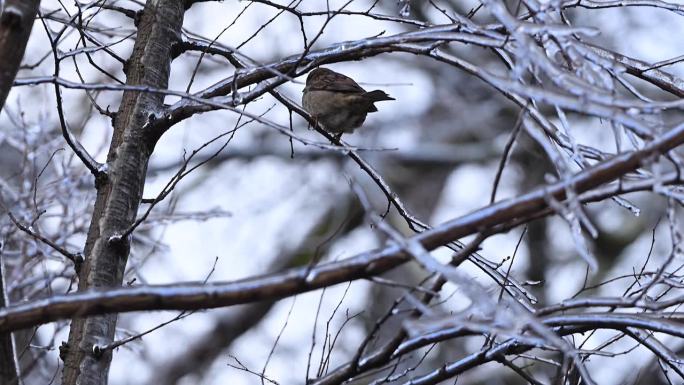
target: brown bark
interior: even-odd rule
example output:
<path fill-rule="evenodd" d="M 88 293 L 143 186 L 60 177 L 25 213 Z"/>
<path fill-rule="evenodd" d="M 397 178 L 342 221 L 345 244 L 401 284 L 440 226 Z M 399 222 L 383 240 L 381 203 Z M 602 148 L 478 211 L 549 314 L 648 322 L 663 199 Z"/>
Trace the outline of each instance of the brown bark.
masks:
<path fill-rule="evenodd" d="M 0 59 L 0 102 L 0 112 L 12 86 L 22 60 L 40 2 L 39 0 L 7 0 L 0 16 Z"/>
<path fill-rule="evenodd" d="M 313 268 L 308 267 L 293 269 L 280 273 L 227 282 L 140 286 L 55 296 L 46 299 L 33 301 L 0 310 L 0 331 L 17 330 L 43 324 L 79 314 L 84 315 L 156 310 L 187 310 L 206 309 L 275 300 L 337 284 L 381 274 L 410 260 L 408 254 L 398 245 L 390 245 L 383 249 L 367 252 L 336 262 L 325 263 Z M 536 210 L 533 201 L 540 197 L 551 196 L 557 197 L 565 191 L 571 183 L 585 180 L 581 176 L 593 175 L 601 179 L 592 181 L 598 186 L 607 182 L 602 174 L 610 168 L 603 164 L 579 174 L 570 180 L 542 187 L 527 194 L 498 203 L 412 237 L 409 241 L 421 243 L 429 251 L 443 245 L 451 235 L 455 240 L 471 234 L 478 226 L 474 222 L 497 220 L 501 222 L 487 225 L 491 228 L 508 230 L 509 226 L 523 224 L 526 218 L 535 219 L 555 212 L 547 207 Z M 652 179 L 634 184 L 624 185 L 615 184 L 586 194 L 580 202 L 595 202 L 626 193 L 652 189 Z M 674 172 L 662 178 L 664 184 L 681 184 L 682 180 Z M 631 163 L 632 157 L 619 156 L 607 162 L 612 164 L 614 159 Z M 677 141 L 677 145 L 684 143 L 684 127 L 681 127 Z M 651 153 L 653 148 L 670 149 L 660 147 L 659 143 L 638 154 Z M 628 172 L 622 169 L 616 179 Z M 591 185 L 582 184 L 582 192 Z M 510 214 L 519 214 L 511 220 Z"/>
<path fill-rule="evenodd" d="M 98 192 L 84 253 L 86 258 L 79 275 L 79 290 L 120 286 L 130 249 L 130 239 L 116 240 L 116 236 L 125 232 L 135 220 L 143 191 L 148 162 L 157 138 L 150 134 L 145 126 L 152 114 L 163 108 L 163 95 L 133 91 L 125 91 L 114 125 L 114 132 L 107 159 L 108 179 L 98 184 Z M 163 89 L 167 87 L 170 70 L 172 44 L 178 39 L 182 25 L 185 3 L 181 0 L 147 1 L 139 23 L 136 42 L 126 70 L 127 85 L 142 85 Z M 64 364 L 63 385 L 85 385 L 106 384 L 112 353 L 94 354 L 94 347 L 112 342 L 115 331 L 117 315 L 111 314 L 87 318 L 75 318 L 72 322 L 68 344 L 63 350 Z"/>

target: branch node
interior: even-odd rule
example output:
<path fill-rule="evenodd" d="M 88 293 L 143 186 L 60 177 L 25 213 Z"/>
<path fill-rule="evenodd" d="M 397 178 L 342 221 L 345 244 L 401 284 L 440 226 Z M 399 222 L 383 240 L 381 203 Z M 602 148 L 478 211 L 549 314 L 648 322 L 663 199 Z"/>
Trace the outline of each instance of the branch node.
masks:
<path fill-rule="evenodd" d="M 143 10 L 137 10 L 139 11 L 135 12 L 133 19 L 134 25 L 136 27 L 138 27 L 143 15 Z"/>
<path fill-rule="evenodd" d="M 7 27 L 11 29 L 19 29 L 21 26 L 24 17 L 20 9 L 15 6 L 8 5 L 5 9 L 0 18 L 0 24 Z"/>
<path fill-rule="evenodd" d="M 110 118 L 112 122 L 112 127 L 114 127 L 115 121 L 117 114 L 117 112 L 115 111 L 110 111 L 110 105 L 107 105 L 106 110 L 105 108 L 104 114 Z"/>
<path fill-rule="evenodd" d="M 92 348 L 92 352 L 93 356 L 97 359 L 101 358 L 104 352 L 104 350 L 99 346 L 100 345 L 94 344 Z"/>
<path fill-rule="evenodd" d="M 304 281 L 307 285 L 311 285 L 318 277 L 318 274 L 316 270 L 315 269 L 311 269 L 306 275 L 304 279 Z"/>
<path fill-rule="evenodd" d="M 102 187 L 107 184 L 109 179 L 108 169 L 108 165 L 109 164 L 105 163 L 98 166 L 94 174 L 95 180 L 95 186 L 98 191 L 101 187 Z"/>
<path fill-rule="evenodd" d="M 154 112 L 150 112 L 148 115 L 148 120 L 147 124 L 150 126 L 151 126 L 156 122 L 157 118 L 156 114 Z"/>
<path fill-rule="evenodd" d="M 83 254 L 79 252 L 79 253 L 74 254 L 74 258 L 73 261 L 74 265 L 74 269 L 77 275 L 79 275 L 83 264 L 85 262 L 85 258 Z"/>
<path fill-rule="evenodd" d="M 125 239 L 123 235 L 119 233 L 115 233 L 107 239 L 107 244 L 110 246 L 115 247 L 119 247 L 123 246 Z"/>
<path fill-rule="evenodd" d="M 184 52 L 183 45 L 183 41 L 181 40 L 177 40 L 172 43 L 170 49 L 170 56 L 172 60 L 177 58 L 178 57 Z"/>
<path fill-rule="evenodd" d="M 69 345 L 66 341 L 62 341 L 60 346 L 59 347 L 59 356 L 62 361 L 65 361 L 68 354 L 69 346 Z"/>

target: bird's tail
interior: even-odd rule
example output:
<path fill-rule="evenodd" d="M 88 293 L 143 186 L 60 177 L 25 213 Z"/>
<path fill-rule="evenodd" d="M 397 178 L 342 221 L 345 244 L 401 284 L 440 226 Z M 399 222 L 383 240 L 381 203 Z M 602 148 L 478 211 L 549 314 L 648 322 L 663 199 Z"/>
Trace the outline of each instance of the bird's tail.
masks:
<path fill-rule="evenodd" d="M 390 100 L 396 100 L 388 95 L 388 94 L 381 90 L 373 90 L 375 91 L 371 91 L 366 94 L 373 102 L 379 101 Z"/>

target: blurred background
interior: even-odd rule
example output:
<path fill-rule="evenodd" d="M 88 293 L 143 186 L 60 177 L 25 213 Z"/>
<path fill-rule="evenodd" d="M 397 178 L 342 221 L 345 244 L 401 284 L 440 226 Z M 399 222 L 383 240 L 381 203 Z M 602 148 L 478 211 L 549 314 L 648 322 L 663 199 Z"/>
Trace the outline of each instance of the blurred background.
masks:
<path fill-rule="evenodd" d="M 136 233 L 125 281 L 131 284 L 163 284 L 186 281 L 228 281 L 304 265 L 314 257 L 324 261 L 340 260 L 385 244 L 386 236 L 368 222 L 349 181 L 360 185 L 378 214 L 387 211 L 388 199 L 366 173 L 341 152 L 303 145 L 263 124 L 226 110 L 200 114 L 171 128 L 157 144 L 149 169 L 144 198 L 155 198 L 193 151 L 220 135 L 225 135 L 200 151 L 191 162 L 208 161 L 183 179 Z M 171 323 L 115 350 L 109 384 L 260 384 L 259 372 L 280 384 L 300 384 L 348 361 L 370 330 L 406 288 L 364 280 L 269 303 L 182 314 L 175 312 L 130 313 L 119 315 L 117 338 L 138 334 L 175 318 Z M 488 205 L 497 168 L 521 109 L 477 77 L 418 55 L 394 53 L 326 66 L 351 77 L 366 89 L 383 89 L 397 100 L 381 103 L 362 128 L 344 138 L 384 178 L 413 215 L 432 226 Z M 55 252 L 17 230 L 5 213 L 10 210 L 18 219 L 75 252 L 82 249 L 95 195 L 92 178 L 68 149 L 59 131 L 52 85 L 14 87 L 0 117 L 0 197 L 4 203 L 0 222 L 11 302 L 74 290 L 73 269 Z M 536 297 L 541 307 L 578 295 L 622 295 L 635 270 L 659 265 L 671 252 L 663 199 L 651 194 L 633 194 L 627 197 L 639 210 L 639 216 L 609 200 L 586 206 L 586 212 L 599 231 L 597 239 L 586 238 L 600 266 L 593 274 L 575 249 L 570 228 L 561 217 L 544 218 L 485 240 L 479 254 L 506 269 Z M 200 2 L 185 13 L 184 37 L 215 39 L 217 45 L 237 48 L 242 56 L 256 63 L 272 63 L 303 51 L 299 18 L 264 2 Z M 565 16 L 575 25 L 601 30 L 589 42 L 652 64 L 684 54 L 682 16 L 659 8 L 618 8 L 566 10 Z M 117 111 L 120 93 L 63 89 L 65 113 L 71 129 L 98 161 L 104 162 L 112 130 L 110 118 L 98 112 L 92 101 L 105 111 Z M 667 384 L 651 352 L 623 338 L 606 350 L 625 357 L 593 356 L 586 362 L 598 384 Z M 59 379 L 58 344 L 67 339 L 68 322 L 64 321 L 19 333 L 18 345 L 26 384 L 47 384 Z M 320 49 L 342 42 L 415 30 L 416 25 L 358 15 L 338 15 L 328 22 L 324 16 L 305 16 L 303 26 L 310 37 L 326 26 L 313 48 Z M 556 168 L 534 141 L 521 133 L 513 148 L 496 196 L 497 200 L 513 197 L 548 181 Z M 363 12 L 374 4 L 373 13 L 437 25 L 451 22 L 439 9 L 464 15 L 478 8 L 478 1 L 354 1 L 344 9 Z M 235 69 L 222 57 L 189 53 L 175 59 L 169 89 L 196 92 L 232 75 Z M 125 81 L 121 63 L 105 52 L 96 52 L 63 62 L 60 76 L 76 82 L 111 83 Z M 98 38 L 108 38 L 115 56 L 127 58 L 131 51 L 135 28 L 129 17 L 104 9 L 90 24 Z M 53 76 L 53 63 L 43 24 L 36 20 L 19 78 Z M 612 127 L 599 119 L 572 114 L 570 130 L 575 141 L 613 153 L 616 143 Z M 291 128 L 299 136 L 321 142 L 325 140 L 269 95 L 248 104 L 246 110 Z M 418 374 L 481 348 L 482 337 L 467 337 L 417 352 L 427 356 Z M 458 384 L 522 384 L 526 382 L 503 364 L 486 364 L 458 377 Z M 476 45 L 452 44 L 450 52 L 494 72 L 506 71 L 498 56 Z M 43 0 L 40 11 L 51 29 L 58 30 L 77 11 L 73 5 Z M 437 307 L 448 313 L 469 307 L 469 299 L 457 288 L 448 284 Z M 428 275 L 416 265 L 408 264 L 387 274 L 384 279 L 414 286 Z M 296 9 L 306 13 L 341 8 L 344 1 L 302 1 Z M 305 76 L 279 87 L 280 92 L 299 103 Z M 393 207 L 385 220 L 406 235 L 414 233 Z M 461 269 L 495 292 L 495 283 L 467 262 Z M 675 99 L 636 79 L 633 86 L 646 96 Z M 587 336 L 587 350 L 615 336 L 607 330 Z M 67 33 L 60 49 L 73 49 L 81 38 L 76 30 Z M 487 9 L 479 9 L 471 19 L 479 25 L 494 22 Z M 137 1 L 108 1 L 112 5 L 140 10 Z M 555 368 L 542 366 L 537 373 L 539 379 L 552 378 Z M 684 65 L 676 63 L 662 69 L 684 77 Z M 662 337 L 681 357 L 682 343 Z M 451 256 L 450 249 L 433 253 L 445 262 Z M 372 383 L 373 376 L 355 383 Z M 169 105 L 180 99 L 169 95 Z"/>

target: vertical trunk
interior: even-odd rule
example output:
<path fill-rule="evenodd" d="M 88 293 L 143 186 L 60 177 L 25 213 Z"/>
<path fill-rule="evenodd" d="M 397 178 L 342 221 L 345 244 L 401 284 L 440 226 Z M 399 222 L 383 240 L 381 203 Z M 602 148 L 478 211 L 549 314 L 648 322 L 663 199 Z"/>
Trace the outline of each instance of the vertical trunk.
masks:
<path fill-rule="evenodd" d="M 0 22 L 0 59 L 0 111 L 1 111 L 11 88 L 23 57 L 33 24 L 40 2 L 39 0 L 6 0 L 4 9 L 1 9 Z"/>
<path fill-rule="evenodd" d="M 15 351 L 14 341 L 11 333 L 0 333 L 0 384 L 14 385 L 18 383 L 18 368 Z M 0 308 L 8 306 L 8 296 L 6 292 L 4 269 L 4 265 L 2 259 L 2 244 L 0 244 Z"/>
<path fill-rule="evenodd" d="M 98 192 L 85 248 L 86 259 L 79 275 L 79 290 L 97 287 L 109 287 L 121 285 L 130 247 L 129 238 L 114 242 L 110 238 L 125 231 L 135 219 L 143 191 L 148 161 L 157 139 L 144 129 L 150 115 L 163 108 L 163 95 L 141 92 L 125 91 L 114 125 L 114 131 L 107 160 L 108 170 L 108 180 L 98 182 Z M 126 74 L 128 85 L 143 85 L 163 89 L 167 87 L 170 70 L 172 44 L 179 38 L 185 6 L 183 0 L 148 0 L 139 23 L 137 36 L 132 55 L 127 64 Z M 114 339 L 117 316 L 112 315 L 73 319 L 68 344 L 61 350 L 64 360 L 63 385 L 106 385 L 112 352 L 106 352 L 100 356 L 93 353 L 93 346 L 107 344 Z"/>
<path fill-rule="evenodd" d="M 12 86 L 22 60 L 40 2 L 39 0 L 6 0 L 3 8 L 0 3 L 0 111 L 1 111 Z M 0 384 L 18 384 L 18 369 L 13 338 L 11 333 L 2 333 L 0 337 Z M 1 250 L 4 245 L 0 244 L 0 308 L 8 305 L 8 295 L 5 291 L 4 269 Z"/>

